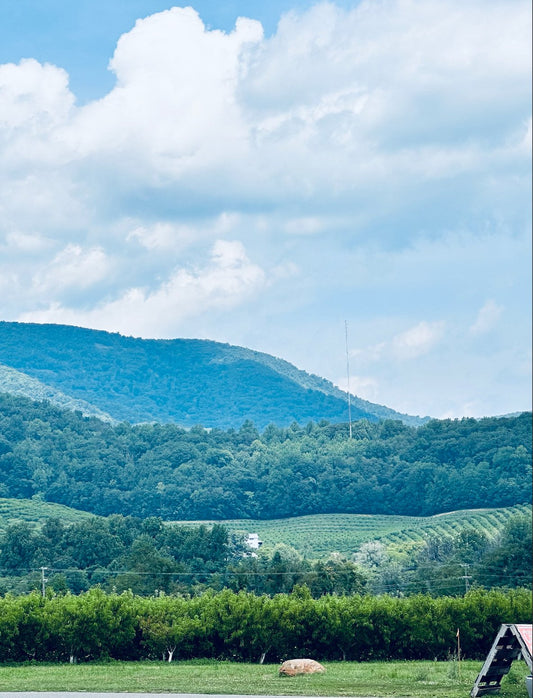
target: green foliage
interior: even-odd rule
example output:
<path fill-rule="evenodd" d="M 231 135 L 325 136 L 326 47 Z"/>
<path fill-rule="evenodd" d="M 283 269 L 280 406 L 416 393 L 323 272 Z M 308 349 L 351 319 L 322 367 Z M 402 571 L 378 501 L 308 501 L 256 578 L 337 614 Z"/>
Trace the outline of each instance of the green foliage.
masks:
<path fill-rule="evenodd" d="M 106 519 L 95 518 L 64 526 L 60 519 L 48 519 L 39 530 L 26 522 L 10 524 L 0 536 L 0 591 L 20 593 L 41 587 L 41 567 L 45 568 L 48 587 L 58 593 L 79 593 L 95 585 L 120 592 L 130 590 L 139 595 L 186 593 L 198 593 L 208 588 L 220 591 L 223 587 L 270 595 L 290 592 L 302 587 L 314 598 L 330 594 L 346 595 L 364 593 L 455 595 L 464 593 L 468 586 L 491 588 L 527 586 L 532 563 L 531 536 L 526 530 L 531 519 L 514 508 L 506 511 L 510 516 L 500 535 L 490 538 L 479 530 L 468 527 L 440 538 L 430 537 L 402 555 L 379 541 L 369 539 L 350 560 L 336 552 L 321 560 L 307 560 L 293 547 L 283 543 L 262 547 L 258 554 L 251 554 L 240 534 L 231 534 L 220 524 L 198 526 L 166 524 L 154 517 L 144 520 L 114 515 Z"/>
<path fill-rule="evenodd" d="M 153 518 L 144 521 L 115 515 L 106 519 L 94 517 L 65 526 L 60 519 L 48 519 L 40 529 L 33 527 L 27 522 L 10 524 L 0 535 L 0 592 L 8 590 L 20 592 L 41 586 L 40 567 L 45 566 L 50 589 L 60 592 L 70 591 L 77 594 L 98 583 L 107 589 L 132 590 L 138 594 L 150 595 L 157 590 L 169 593 L 187 589 L 191 590 L 207 582 L 220 586 L 212 574 L 224 572 L 233 554 L 226 529 L 220 525 L 192 527 L 164 526 L 162 520 Z"/>
<path fill-rule="evenodd" d="M 0 390 L 51 401 L 83 412 L 133 422 L 175 422 L 187 427 L 197 424 L 218 428 L 238 427 L 248 418 L 261 427 L 274 423 L 287 426 L 295 420 L 301 424 L 324 418 L 336 422 L 347 419 L 346 395 L 330 382 L 299 370 L 287 362 L 260 352 L 205 340 L 146 340 L 71 326 L 0 322 Z M 411 424 L 419 424 L 421 420 L 354 397 L 352 403 L 352 418 L 376 421 L 382 418 L 402 419 Z"/>
<path fill-rule="evenodd" d="M 132 594 L 106 595 L 101 589 L 95 588 L 80 596 L 69 595 L 53 597 L 45 602 L 42 621 L 45 628 L 46 643 L 38 646 L 38 658 L 47 658 L 63 661 L 68 657 L 72 664 L 79 659 L 96 659 L 109 656 L 120 658 L 125 647 L 132 643 L 135 637 L 137 625 L 135 617 L 135 603 Z"/>
<path fill-rule="evenodd" d="M 112 425 L 44 404 L 0 394 L 0 492 L 5 497 L 42 499 L 105 516 L 116 513 L 173 520 L 271 519 L 323 513 L 390 514 L 426 516 L 457 509 L 511 506 L 531 502 L 531 415 L 526 413 L 517 417 L 432 421 L 418 428 L 387 421 L 376 424 L 361 422 L 350 440 L 347 425 L 311 424 L 280 429 L 271 425 L 260 434 L 249 421 L 238 430 L 207 430 L 197 426 L 187 431 L 172 425 Z"/>
<path fill-rule="evenodd" d="M 194 657 L 257 661 L 268 657 L 271 662 L 292 656 L 317 656 L 324 660 L 347 659 L 360 661 L 371 659 L 444 659 L 454 651 L 457 627 L 461 632 L 461 645 L 465 657 L 484 657 L 501 622 L 527 622 L 531 613 L 531 594 L 526 591 L 498 592 L 472 591 L 463 598 L 433 598 L 421 595 L 407 598 L 327 595 L 314 600 L 303 587 L 289 595 L 263 596 L 225 590 L 217 594 L 209 593 L 194 598 L 158 597 L 143 599 L 128 593 L 107 595 L 98 588 L 77 596 L 66 595 L 44 599 L 37 595 L 0 598 L 0 661 L 23 661 L 27 659 L 84 661 L 104 658 L 135 659 L 165 655 L 167 659 Z"/>

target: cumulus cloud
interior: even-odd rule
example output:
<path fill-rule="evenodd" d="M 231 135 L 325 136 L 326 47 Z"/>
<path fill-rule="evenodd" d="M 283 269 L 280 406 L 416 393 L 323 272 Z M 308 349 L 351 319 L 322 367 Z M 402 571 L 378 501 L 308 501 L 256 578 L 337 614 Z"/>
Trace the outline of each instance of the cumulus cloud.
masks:
<path fill-rule="evenodd" d="M 11 63 L 0 65 L 0 95 L 3 108 L 0 114 L 0 124 L 3 134 L 8 132 L 16 136 L 18 129 L 25 129 L 26 135 L 48 132 L 67 120 L 73 110 L 74 98 L 68 88 L 68 75 L 64 70 L 49 64 L 41 64 L 33 59 L 22 59 L 18 65 Z"/>
<path fill-rule="evenodd" d="M 142 288 L 131 288 L 115 299 L 89 310 L 78 310 L 55 303 L 45 310 L 25 313 L 19 318 L 23 321 L 73 324 L 148 337 L 161 337 L 174 333 L 184 318 L 193 315 L 200 315 L 210 310 L 232 308 L 256 293 L 265 282 L 265 275 L 262 269 L 250 261 L 241 242 L 218 240 L 212 248 L 210 264 L 202 268 L 192 269 L 179 268 L 175 270 L 170 278 L 152 292 Z"/>
<path fill-rule="evenodd" d="M 329 2 L 283 16 L 275 33 L 266 39 L 258 22 L 241 18 L 230 33 L 209 29 L 193 8 L 175 8 L 146 17 L 119 38 L 109 65 L 117 83 L 103 98 L 78 107 L 63 69 L 30 59 L 0 66 L 0 278 L 3 312 L 14 318 L 81 324 L 149 336 L 179 335 L 194 316 L 205 318 L 206 335 L 232 321 L 248 329 L 250 306 L 259 289 L 266 296 L 264 318 L 286 326 L 277 333 L 257 329 L 253 339 L 260 346 L 284 357 L 292 343 L 300 346 L 300 366 L 311 356 L 304 325 L 315 326 L 317 314 L 349 313 L 361 328 L 359 361 L 370 364 L 379 387 L 361 384 L 361 390 L 384 391 L 394 377 L 383 378 L 385 364 L 418 367 L 427 360 L 427 372 L 438 372 L 437 356 L 452 329 L 470 341 L 497 321 L 525 328 L 530 311 L 524 299 L 529 280 L 523 232 L 530 229 L 531 133 L 531 4 L 525 0 L 362 0 L 346 11 Z M 334 365 L 325 372 L 317 359 L 311 370 L 334 377 L 342 372 Z M 505 314 L 489 304 L 478 310 L 492 296 L 505 305 Z M 251 336 L 245 328 L 229 342 Z M 364 322 L 371 315 L 379 331 Z M 212 246 L 209 262 L 201 256 Z M 443 320 L 419 322 L 437 316 Z"/>
<path fill-rule="evenodd" d="M 231 33 L 207 29 L 194 9 L 176 7 L 137 21 L 134 28 L 120 38 L 110 64 L 118 83 L 105 97 L 76 109 L 65 71 L 32 60 L 0 67 L 0 97 L 5 118 L 0 130 L 11 142 L 4 155 L 64 165 L 87 176 L 86 167 L 121 173 L 120 187 L 146 186 L 165 187 L 183 183 L 212 201 L 222 192 L 241 201 L 282 201 L 288 196 L 312 205 L 314 196 L 337 198 L 344 192 L 343 207 L 360 208 L 368 201 L 365 190 L 372 184 L 391 197 L 426 180 L 464 173 L 483 173 L 499 164 L 509 136 L 529 115 L 529 4 L 520 0 L 487 3 L 474 0 L 446 3 L 435 0 L 377 3 L 366 0 L 347 12 L 330 3 L 321 3 L 305 12 L 285 15 L 273 37 L 264 39 L 260 23 L 241 17 Z M 11 138 L 15 129 L 21 138 Z"/>
<path fill-rule="evenodd" d="M 137 21 L 134 28 L 120 38 L 109 67 L 117 76 L 117 85 L 106 97 L 79 110 L 69 135 L 73 144 L 84 154 L 96 152 L 140 160 L 149 167 L 148 176 L 154 173 L 177 176 L 226 157 L 238 155 L 245 143 L 245 128 L 235 101 L 235 89 L 239 76 L 239 56 L 248 44 L 262 40 L 262 29 L 260 23 L 246 19 L 238 20 L 234 31 L 229 34 L 207 30 L 196 11 L 191 8 L 174 8 Z M 143 178 L 143 173 L 137 172 L 138 177 Z"/>
<path fill-rule="evenodd" d="M 416 359 L 427 354 L 439 344 L 445 335 L 446 323 L 442 321 L 427 322 L 422 321 L 395 334 L 391 334 L 391 329 L 386 326 L 380 328 L 381 332 L 387 338 L 364 348 L 350 350 L 350 356 L 354 361 L 354 365 L 378 364 Z M 377 387 L 374 381 L 371 386 Z"/>
<path fill-rule="evenodd" d="M 68 88 L 68 76 L 65 71 L 55 66 L 47 64 L 43 65 L 33 59 L 24 59 L 18 64 L 0 64 L 0 151 L 2 158 L 4 176 L 8 173 L 13 177 L 27 177 L 35 173 L 34 168 L 55 167 L 69 159 L 71 155 L 63 140 L 62 129 L 68 126 L 74 114 L 74 97 Z M 28 169 L 22 169 L 25 164 Z"/>

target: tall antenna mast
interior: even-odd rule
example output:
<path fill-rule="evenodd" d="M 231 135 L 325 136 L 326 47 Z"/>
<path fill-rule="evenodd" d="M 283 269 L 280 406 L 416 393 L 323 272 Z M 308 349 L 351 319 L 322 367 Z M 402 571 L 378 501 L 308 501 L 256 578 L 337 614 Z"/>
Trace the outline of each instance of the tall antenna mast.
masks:
<path fill-rule="evenodd" d="M 348 324 L 346 319 L 345 322 L 345 337 L 346 359 L 347 381 L 348 414 L 349 418 L 349 438 L 352 439 L 352 429 L 351 406 L 350 381 L 349 353 L 348 352 Z"/>

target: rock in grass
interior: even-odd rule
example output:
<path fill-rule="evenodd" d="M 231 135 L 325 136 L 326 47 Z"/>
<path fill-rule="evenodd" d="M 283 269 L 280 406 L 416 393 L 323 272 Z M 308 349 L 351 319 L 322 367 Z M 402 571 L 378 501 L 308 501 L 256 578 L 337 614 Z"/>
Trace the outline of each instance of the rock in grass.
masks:
<path fill-rule="evenodd" d="M 279 669 L 279 675 L 292 676 L 303 674 L 322 673 L 326 671 L 325 667 L 318 662 L 314 660 L 306 658 L 301 658 L 297 659 L 292 659 L 284 662 Z"/>

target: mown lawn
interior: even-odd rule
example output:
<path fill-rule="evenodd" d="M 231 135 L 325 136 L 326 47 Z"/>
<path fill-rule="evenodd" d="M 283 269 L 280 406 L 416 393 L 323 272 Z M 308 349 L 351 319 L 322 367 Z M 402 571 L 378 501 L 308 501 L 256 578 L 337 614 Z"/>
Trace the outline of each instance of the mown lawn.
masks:
<path fill-rule="evenodd" d="M 170 664 L 161 662 L 99 662 L 74 665 L 33 663 L 0 665 L 0 691 L 47 691 L 152 692 L 240 694 L 331 696 L 378 696 L 384 698 L 467 698 L 482 664 L 478 661 L 463 661 L 460 670 L 456 662 L 326 662 L 326 674 L 287 678 L 278 676 L 278 665 L 263 665 L 197 660 Z M 528 695 L 523 681 L 528 669 L 524 662 L 515 662 L 510 674 L 504 679 L 500 698 L 524 698 Z"/>

